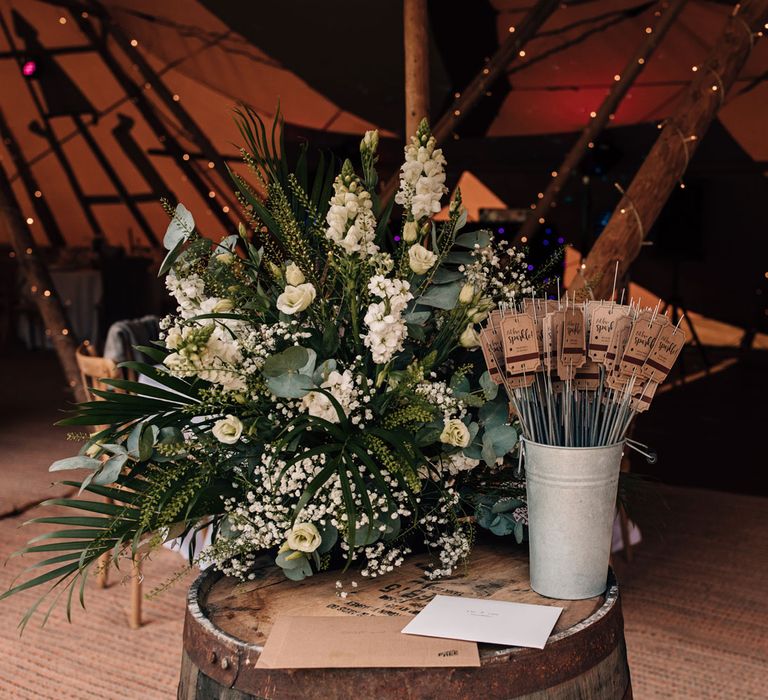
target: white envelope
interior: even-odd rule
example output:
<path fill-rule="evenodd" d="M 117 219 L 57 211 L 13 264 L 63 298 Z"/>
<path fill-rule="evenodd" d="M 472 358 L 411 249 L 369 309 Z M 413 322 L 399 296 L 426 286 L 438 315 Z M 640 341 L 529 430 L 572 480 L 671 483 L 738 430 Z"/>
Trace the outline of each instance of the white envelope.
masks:
<path fill-rule="evenodd" d="M 563 608 L 554 606 L 526 604 L 486 599 L 436 595 L 412 621 L 403 629 L 401 633 L 425 636 L 543 649 Z"/>

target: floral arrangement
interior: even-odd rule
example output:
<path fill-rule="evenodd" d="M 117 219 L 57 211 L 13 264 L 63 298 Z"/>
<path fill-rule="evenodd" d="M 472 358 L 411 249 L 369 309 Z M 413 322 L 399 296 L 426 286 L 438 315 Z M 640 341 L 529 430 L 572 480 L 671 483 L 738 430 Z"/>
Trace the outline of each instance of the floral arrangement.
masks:
<path fill-rule="evenodd" d="M 109 387 L 62 423 L 103 428 L 86 438 L 79 455 L 53 463 L 51 470 L 88 469 L 85 479 L 66 482 L 109 500 L 54 499 L 48 503 L 79 510 L 77 515 L 40 518 L 36 521 L 62 526 L 23 550 L 56 554 L 33 565 L 49 569 L 17 585 L 4 595 L 49 582 L 71 593 L 99 561 L 143 556 L 164 541 L 211 527 L 212 543 L 192 557 L 242 579 L 252 578 L 256 558 L 270 552 L 287 577 L 298 580 L 332 566 L 353 566 L 372 578 L 392 571 L 415 546 L 432 554 L 427 577 L 449 576 L 469 553 L 473 535 L 460 487 L 473 470 L 496 468 L 517 443 L 517 430 L 510 424 L 508 403 L 489 376 L 479 352 L 478 325 L 493 309 L 533 291 L 524 255 L 483 231 L 463 232 L 467 218 L 458 190 L 442 223 L 433 220 L 445 195 L 445 159 L 424 121 L 406 147 L 395 203 L 402 209 L 399 227 L 392 232 L 391 211 L 376 195 L 378 133 L 369 131 L 361 141 L 359 167 L 346 160 L 336 175 L 336 161 L 320 155 L 309 178 L 308 151 L 303 147 L 293 168 L 289 167 L 277 119 L 270 133 L 258 116 L 246 109 L 236 112 L 254 184 L 233 173 L 245 219 L 237 234 L 216 242 L 204 237 L 182 203 L 173 210 L 164 243 L 169 252 L 160 270 L 179 309 L 162 321 L 163 339 L 157 346 L 140 348 L 155 364 L 125 363 L 143 376 L 141 381 L 104 380 Z M 517 517 L 493 528 L 513 531 L 526 514 L 516 499 Z M 491 525 L 490 505 L 483 500 L 484 518 Z"/>

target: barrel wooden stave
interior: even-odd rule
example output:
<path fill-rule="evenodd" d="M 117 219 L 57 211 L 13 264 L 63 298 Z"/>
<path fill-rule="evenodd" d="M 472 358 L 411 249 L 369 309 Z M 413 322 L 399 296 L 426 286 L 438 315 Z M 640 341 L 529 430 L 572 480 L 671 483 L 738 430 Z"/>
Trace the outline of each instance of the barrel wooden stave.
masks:
<path fill-rule="evenodd" d="M 178 698 L 182 700 L 253 700 L 375 698 L 487 698 L 619 700 L 632 697 L 617 587 L 611 576 L 606 596 L 586 601 L 557 601 L 541 598 L 528 585 L 527 560 L 517 552 L 478 544 L 465 575 L 433 584 L 416 575 L 420 565 L 415 561 L 379 580 L 361 582 L 356 606 L 348 609 L 333 593 L 336 573 L 321 574 L 299 583 L 286 581 L 278 569 L 265 567 L 258 581 L 242 584 L 208 571 L 190 589 L 185 627 L 184 652 Z M 274 618 L 279 614 L 306 615 L 346 614 L 364 609 L 369 614 L 413 613 L 437 592 L 499 599 L 559 605 L 565 608 L 545 650 L 480 645 L 481 668 L 415 668 L 279 670 L 254 668 Z"/>

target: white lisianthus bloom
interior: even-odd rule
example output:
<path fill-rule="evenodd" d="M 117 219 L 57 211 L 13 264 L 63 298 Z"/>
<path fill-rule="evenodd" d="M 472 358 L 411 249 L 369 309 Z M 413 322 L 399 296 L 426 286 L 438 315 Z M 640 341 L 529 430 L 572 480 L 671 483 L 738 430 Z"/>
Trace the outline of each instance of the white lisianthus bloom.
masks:
<path fill-rule="evenodd" d="M 295 286 L 301 285 L 306 281 L 304 275 L 299 267 L 294 263 L 292 262 L 286 267 L 285 276 L 288 285 Z"/>
<path fill-rule="evenodd" d="M 459 339 L 460 345 L 465 348 L 474 348 L 480 346 L 481 344 L 479 335 L 475 329 L 473 324 L 470 323 L 462 333 Z"/>
<path fill-rule="evenodd" d="M 243 426 L 242 422 L 236 417 L 232 415 L 228 415 L 214 423 L 212 430 L 213 435 L 221 442 L 225 444 L 233 444 L 237 442 L 242 434 Z"/>
<path fill-rule="evenodd" d="M 314 300 L 316 296 L 316 291 L 314 287 L 311 283 L 305 283 L 297 286 L 287 285 L 283 293 L 278 296 L 276 306 L 282 312 L 288 315 L 292 315 L 305 310 Z"/>
<path fill-rule="evenodd" d="M 417 274 L 424 274 L 433 267 L 437 260 L 437 255 L 423 247 L 422 245 L 416 244 L 411 247 L 408 252 L 410 269 Z"/>
<path fill-rule="evenodd" d="M 459 299 L 460 303 L 465 304 L 469 304 L 472 300 L 474 296 L 475 292 L 474 285 L 470 283 L 465 283 L 462 288 L 459 295 Z"/>
<path fill-rule="evenodd" d="M 308 553 L 314 552 L 320 546 L 322 538 L 315 524 L 300 522 L 295 524 L 287 534 L 287 544 L 293 550 Z"/>
<path fill-rule="evenodd" d="M 412 243 L 416 241 L 418 234 L 418 227 L 416 221 L 407 221 L 404 226 L 403 233 L 403 240 L 408 243 Z"/>
<path fill-rule="evenodd" d="M 440 436 L 440 440 L 442 443 L 464 448 L 468 446 L 470 439 L 469 429 L 461 420 L 454 418 L 455 419 L 446 420 L 444 424 L 444 428 Z"/>

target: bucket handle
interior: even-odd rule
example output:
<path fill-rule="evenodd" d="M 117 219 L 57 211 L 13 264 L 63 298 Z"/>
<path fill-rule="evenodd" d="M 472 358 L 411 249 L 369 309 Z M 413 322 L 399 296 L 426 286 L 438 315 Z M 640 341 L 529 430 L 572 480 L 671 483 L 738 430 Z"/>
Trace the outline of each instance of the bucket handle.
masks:
<path fill-rule="evenodd" d="M 657 462 L 658 456 L 655 450 L 644 444 L 626 437 L 626 446 L 644 456 L 649 464 L 654 464 Z"/>

